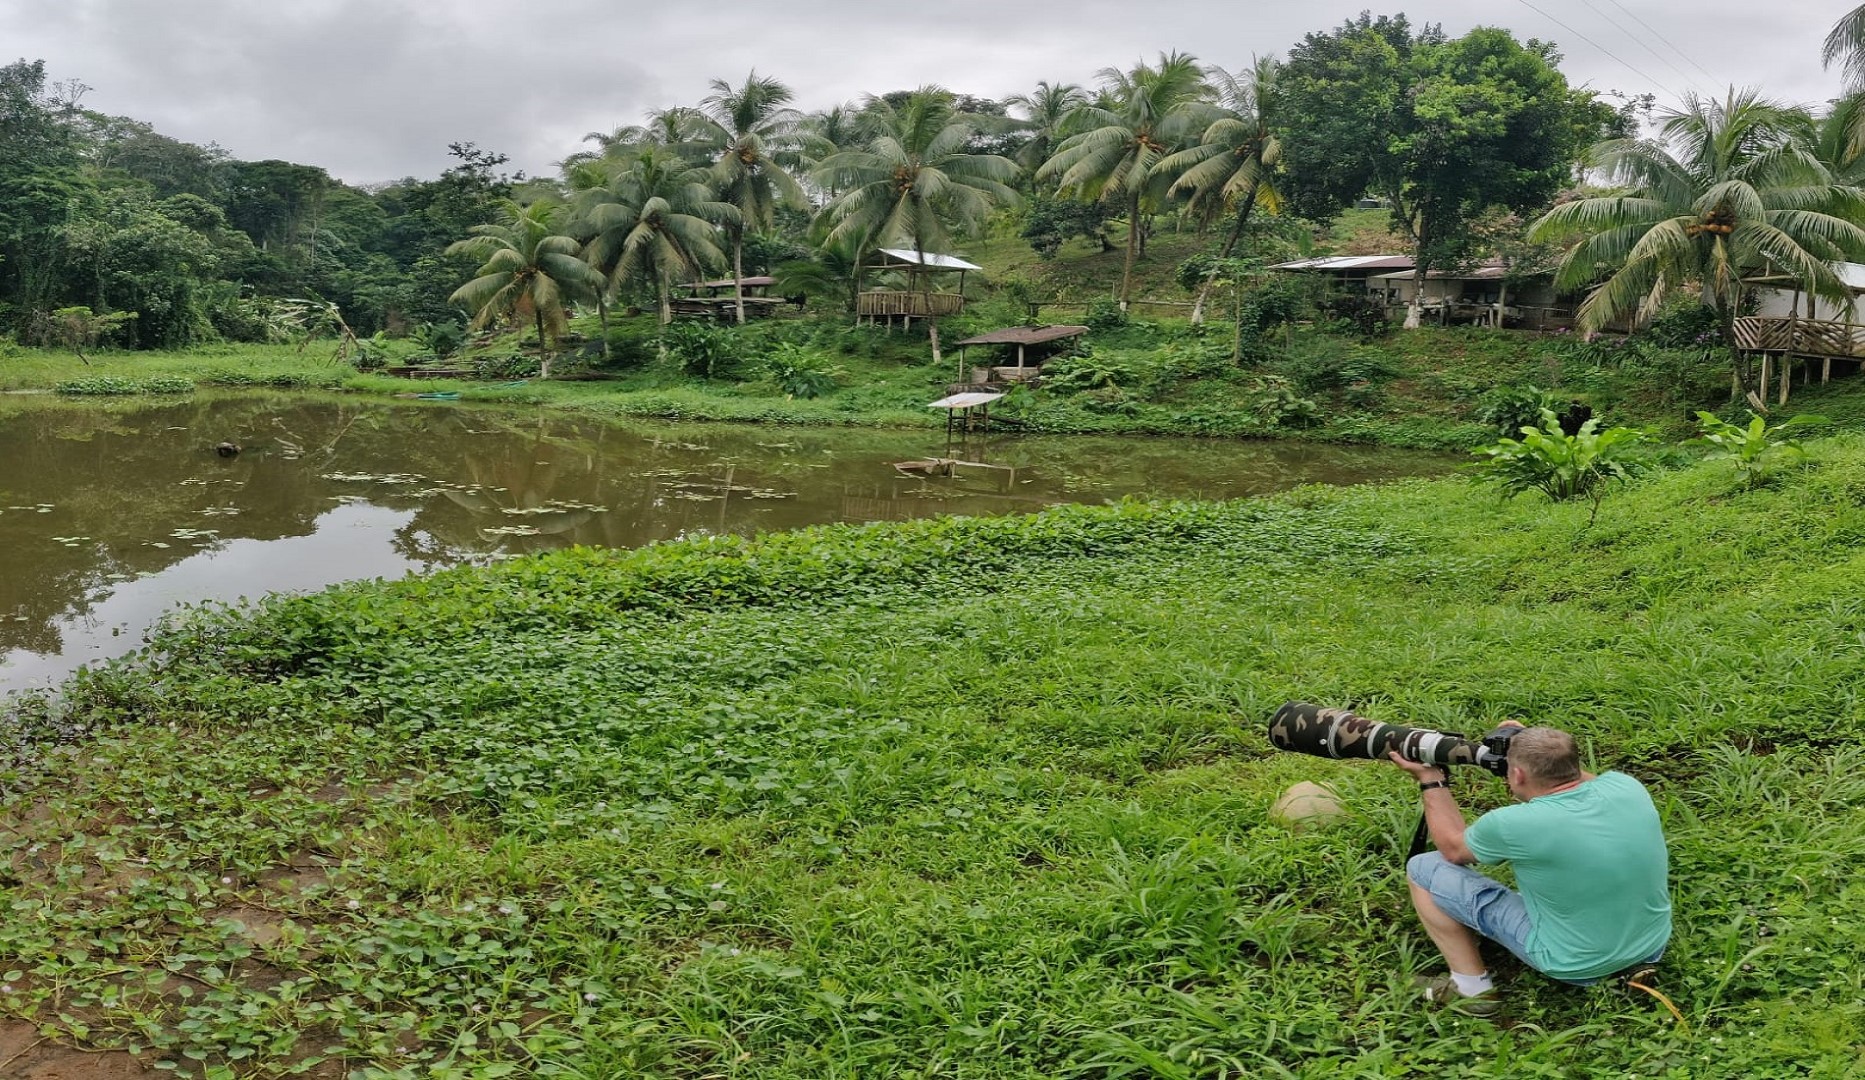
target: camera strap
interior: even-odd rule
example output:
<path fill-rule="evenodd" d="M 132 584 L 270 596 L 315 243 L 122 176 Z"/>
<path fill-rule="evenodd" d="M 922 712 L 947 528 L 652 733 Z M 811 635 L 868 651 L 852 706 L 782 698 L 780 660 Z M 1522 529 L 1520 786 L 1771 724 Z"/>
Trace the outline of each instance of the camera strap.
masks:
<path fill-rule="evenodd" d="M 1429 844 L 1429 831 L 1425 815 L 1421 811 L 1406 858 L 1407 861 L 1425 852 Z"/>
<path fill-rule="evenodd" d="M 1427 816 L 1422 806 L 1419 817 L 1406 858 L 1408 862 L 1412 858 L 1424 853 L 1427 849 L 1430 842 Z M 1447 784 L 1450 779 L 1450 771 L 1440 766 L 1440 770 Z"/>

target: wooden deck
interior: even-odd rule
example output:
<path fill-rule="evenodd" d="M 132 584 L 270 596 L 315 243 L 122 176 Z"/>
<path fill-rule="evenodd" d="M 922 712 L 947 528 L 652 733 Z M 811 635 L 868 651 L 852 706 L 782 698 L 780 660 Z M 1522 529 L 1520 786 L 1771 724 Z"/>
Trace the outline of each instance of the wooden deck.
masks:
<path fill-rule="evenodd" d="M 1750 316 L 1734 319 L 1733 334 L 1738 352 L 1760 355 L 1759 395 L 1751 391 L 1751 401 L 1760 409 L 1762 397 L 1768 393 L 1770 382 L 1778 379 L 1777 404 L 1784 405 L 1788 402 L 1795 366 L 1805 366 L 1804 382 L 1812 382 L 1814 361 L 1820 361 L 1820 382 L 1831 381 L 1834 360 L 1865 366 L 1865 325 L 1814 319 Z"/>
<path fill-rule="evenodd" d="M 1737 348 L 1746 352 L 1775 353 L 1814 357 L 1865 358 L 1865 325 L 1821 320 L 1750 316 L 1735 319 L 1733 329 Z"/>

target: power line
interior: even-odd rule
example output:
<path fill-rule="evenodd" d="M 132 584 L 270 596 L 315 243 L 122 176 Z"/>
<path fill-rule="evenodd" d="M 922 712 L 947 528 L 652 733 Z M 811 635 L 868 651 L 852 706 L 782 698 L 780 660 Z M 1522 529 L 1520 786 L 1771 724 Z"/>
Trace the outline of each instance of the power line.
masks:
<path fill-rule="evenodd" d="M 1671 88 L 1615 54 L 1586 35 L 1526 0 L 1517 0 L 1521 4 L 1591 45 L 1597 50 L 1681 102 L 1684 97 Z"/>
<path fill-rule="evenodd" d="M 1647 24 L 1634 12 L 1626 8 L 1616 0 L 1609 0 L 1660 40 L 1664 44 L 1709 79 L 1712 87 L 1720 85 L 1721 81 L 1697 63 L 1691 55 L 1678 48 L 1661 33 Z"/>
<path fill-rule="evenodd" d="M 1608 22 L 1613 28 L 1638 44 L 1647 52 L 1664 64 L 1684 80 L 1686 87 L 1694 92 L 1702 92 L 1702 88 L 1694 84 L 1694 77 L 1685 72 L 1667 58 L 1659 53 L 1649 45 L 1637 34 L 1624 26 L 1589 0 L 1581 0 L 1586 6 Z M 1611 0 L 1624 11 L 1623 6 L 1617 4 L 1616 0 Z"/>

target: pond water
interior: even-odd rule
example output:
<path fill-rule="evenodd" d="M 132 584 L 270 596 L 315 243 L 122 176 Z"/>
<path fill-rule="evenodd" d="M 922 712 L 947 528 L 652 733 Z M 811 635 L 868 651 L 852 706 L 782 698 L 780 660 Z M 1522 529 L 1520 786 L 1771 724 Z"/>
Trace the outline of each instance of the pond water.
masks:
<path fill-rule="evenodd" d="M 829 522 L 1025 512 L 1061 503 L 1111 501 L 1127 495 L 1221 498 L 1258 494 L 1306 483 L 1348 483 L 1443 472 L 1445 455 L 1260 442 L 991 435 L 949 444 L 943 432 L 606 422 L 553 411 L 444 402 L 271 395 L 201 396 L 172 401 L 77 402 L 15 396 L 0 399 L 0 692 L 47 685 L 86 663 L 132 651 L 161 613 L 183 602 L 248 597 L 497 559 L 575 544 L 629 547 L 695 534 L 752 533 Z M 950 477 L 902 474 L 895 462 L 959 459 Z M 215 452 L 221 442 L 240 447 L 232 457 Z"/>

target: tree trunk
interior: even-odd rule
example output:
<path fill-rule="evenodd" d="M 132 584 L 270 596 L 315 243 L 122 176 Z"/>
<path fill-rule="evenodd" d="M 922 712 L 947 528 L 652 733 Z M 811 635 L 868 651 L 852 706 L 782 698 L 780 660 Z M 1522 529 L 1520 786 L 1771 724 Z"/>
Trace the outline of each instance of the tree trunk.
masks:
<path fill-rule="evenodd" d="M 608 308 L 605 295 L 598 294 L 599 323 L 602 335 L 602 345 L 601 352 L 605 363 L 612 359 L 609 335 Z"/>
<path fill-rule="evenodd" d="M 1416 260 L 1413 275 L 1413 283 L 1414 289 L 1403 325 L 1403 329 L 1417 329 L 1421 324 L 1423 292 L 1426 279 L 1426 267 Z"/>
<path fill-rule="evenodd" d="M 673 320 L 673 292 L 668 287 L 668 280 L 660 277 L 660 335 L 656 340 L 655 350 L 662 361 L 668 359 L 668 326 Z"/>
<path fill-rule="evenodd" d="M 1239 240 L 1252 210 L 1256 192 L 1252 190 L 1240 207 L 1235 224 L 1218 257 L 1221 260 L 1228 259 Z M 1216 275 L 1207 275 L 1199 290 L 1191 317 L 1191 325 L 1201 325 L 1203 321 L 1203 310 Z"/>
<path fill-rule="evenodd" d="M 920 279 L 922 283 L 922 293 L 927 301 L 927 318 L 929 329 L 932 357 L 935 368 L 942 364 L 942 357 L 936 316 L 932 312 L 931 297 L 931 276 L 926 267 L 925 255 L 921 241 L 915 237 L 915 252 L 920 264 Z M 910 316 L 907 321 L 910 326 Z"/>
<path fill-rule="evenodd" d="M 1123 315 L 1128 311 L 1132 273 L 1135 263 L 1138 243 L 1140 200 L 1137 190 L 1129 202 L 1129 225 L 1127 245 L 1119 298 L 1119 309 Z"/>
<path fill-rule="evenodd" d="M 548 380 L 550 376 L 551 359 L 546 346 L 545 328 L 540 307 L 534 305 L 534 315 L 539 342 L 540 356 L 540 379 Z"/>
<path fill-rule="evenodd" d="M 746 322 L 743 291 L 742 248 L 743 228 L 733 230 L 734 246 L 733 259 L 736 323 L 741 326 Z"/>

